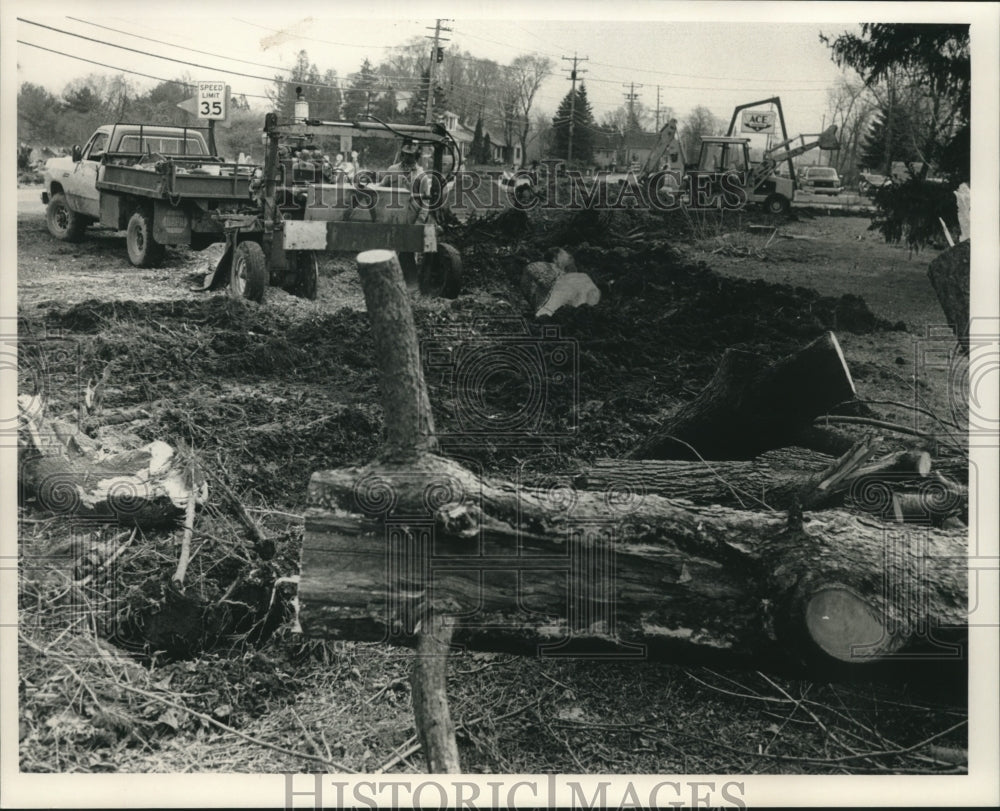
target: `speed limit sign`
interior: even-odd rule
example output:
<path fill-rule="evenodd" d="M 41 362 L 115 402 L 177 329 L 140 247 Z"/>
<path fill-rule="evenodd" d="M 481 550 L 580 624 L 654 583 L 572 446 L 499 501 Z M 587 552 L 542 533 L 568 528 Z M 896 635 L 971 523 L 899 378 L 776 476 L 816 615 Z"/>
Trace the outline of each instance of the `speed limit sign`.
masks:
<path fill-rule="evenodd" d="M 228 104 L 229 88 L 224 82 L 198 82 L 197 114 L 198 118 L 210 120 L 226 120 L 228 111 Z"/>

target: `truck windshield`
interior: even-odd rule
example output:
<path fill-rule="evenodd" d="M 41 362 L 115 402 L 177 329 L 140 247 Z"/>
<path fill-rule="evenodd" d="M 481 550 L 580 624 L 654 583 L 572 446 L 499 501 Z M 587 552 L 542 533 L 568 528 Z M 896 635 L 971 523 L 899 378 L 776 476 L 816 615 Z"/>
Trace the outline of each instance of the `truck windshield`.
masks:
<path fill-rule="evenodd" d="M 160 136 L 143 134 L 141 138 L 138 134 L 122 136 L 118 151 L 125 152 L 159 153 L 165 155 L 179 155 L 184 154 L 198 156 L 207 154 L 200 139 L 188 135 L 186 141 L 186 150 L 181 136 Z"/>

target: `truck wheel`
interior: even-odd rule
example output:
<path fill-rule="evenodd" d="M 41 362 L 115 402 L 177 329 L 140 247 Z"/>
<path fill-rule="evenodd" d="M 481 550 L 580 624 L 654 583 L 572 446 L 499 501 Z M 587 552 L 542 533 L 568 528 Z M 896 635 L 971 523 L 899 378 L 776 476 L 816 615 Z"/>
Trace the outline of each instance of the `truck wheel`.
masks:
<path fill-rule="evenodd" d="M 244 298 L 257 302 L 262 301 L 268 281 L 268 276 L 265 257 L 263 250 L 259 243 L 249 240 L 241 242 L 237 245 L 233 256 L 230 277 L 230 291 L 233 296 L 239 298 Z"/>
<path fill-rule="evenodd" d="M 290 291 L 294 295 L 310 300 L 315 300 L 318 292 L 318 275 L 319 263 L 317 253 L 313 251 L 301 251 L 297 253 L 296 264 L 297 273 L 295 281 Z"/>
<path fill-rule="evenodd" d="M 416 254 L 411 252 L 400 252 L 397 255 L 407 290 L 412 292 L 418 288 L 418 272 Z"/>
<path fill-rule="evenodd" d="M 420 290 L 423 295 L 454 299 L 459 295 L 461 288 L 462 266 L 461 257 L 457 249 L 447 243 L 438 243 L 437 252 L 432 254 L 424 254 L 424 260 L 420 275 Z"/>
<path fill-rule="evenodd" d="M 142 268 L 155 267 L 162 260 L 165 250 L 164 246 L 153 239 L 153 227 L 152 216 L 149 212 L 142 210 L 137 210 L 132 215 L 128 223 L 126 237 L 126 242 L 129 259 L 134 266 Z"/>
<path fill-rule="evenodd" d="M 49 232 L 56 238 L 63 241 L 74 242 L 79 241 L 83 237 L 86 226 L 86 221 L 76 213 L 71 210 L 63 193 L 56 193 L 51 198 L 46 208 L 46 221 Z"/>
<path fill-rule="evenodd" d="M 768 213 L 775 215 L 782 215 L 787 214 L 790 208 L 790 201 L 784 196 L 777 194 L 771 194 L 765 201 L 765 207 Z"/>

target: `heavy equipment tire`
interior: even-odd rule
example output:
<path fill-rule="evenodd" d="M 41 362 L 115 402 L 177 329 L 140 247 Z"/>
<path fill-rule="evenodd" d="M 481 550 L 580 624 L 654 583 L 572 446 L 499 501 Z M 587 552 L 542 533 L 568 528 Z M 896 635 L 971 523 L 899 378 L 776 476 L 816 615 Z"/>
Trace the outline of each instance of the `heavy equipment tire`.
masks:
<path fill-rule="evenodd" d="M 779 194 L 771 194 L 765 201 L 765 208 L 767 212 L 773 215 L 783 215 L 787 214 L 790 208 L 790 201 L 785 197 Z"/>
<path fill-rule="evenodd" d="M 437 253 L 425 254 L 420 274 L 420 292 L 425 295 L 453 299 L 457 297 L 461 291 L 462 273 L 462 263 L 459 251 L 448 243 L 438 243 Z"/>
<path fill-rule="evenodd" d="M 260 244 L 251 240 L 239 242 L 235 249 L 232 260 L 229 285 L 231 295 L 237 298 L 245 298 L 252 301 L 259 302 L 263 300 L 265 290 L 268 284 L 268 274 L 265 255 Z"/>
<path fill-rule="evenodd" d="M 153 225 L 151 213 L 140 208 L 133 213 L 128 223 L 126 237 L 126 243 L 129 259 L 134 266 L 142 268 L 154 267 L 159 264 L 164 255 L 165 248 L 153 238 Z"/>
<path fill-rule="evenodd" d="M 319 259 L 316 251 L 299 251 L 296 257 L 296 278 L 289 292 L 296 296 L 315 301 L 318 291 Z"/>
<path fill-rule="evenodd" d="M 401 252 L 397 254 L 399 263 L 403 274 L 403 279 L 408 291 L 414 291 L 419 287 L 418 276 L 417 260 L 415 252 Z"/>
<path fill-rule="evenodd" d="M 80 215 L 70 209 L 64 193 L 56 193 L 51 198 L 46 208 L 46 219 L 47 227 L 51 235 L 60 240 L 70 242 L 82 240 L 87 223 Z"/>

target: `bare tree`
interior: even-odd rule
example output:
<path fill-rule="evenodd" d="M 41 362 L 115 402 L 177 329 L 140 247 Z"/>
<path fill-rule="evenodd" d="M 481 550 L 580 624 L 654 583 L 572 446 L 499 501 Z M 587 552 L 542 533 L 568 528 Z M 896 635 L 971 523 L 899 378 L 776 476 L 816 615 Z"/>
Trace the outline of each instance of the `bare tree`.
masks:
<path fill-rule="evenodd" d="M 506 79 L 504 84 L 508 85 L 514 113 L 513 132 L 520 141 L 522 162 L 526 154 L 528 137 L 531 127 L 531 111 L 537 91 L 546 78 L 551 75 L 554 68 L 554 62 L 547 57 L 525 54 L 515 58 L 505 71 Z"/>
<path fill-rule="evenodd" d="M 832 164 L 847 183 L 853 183 L 854 176 L 860 167 L 861 151 L 866 135 L 878 106 L 876 98 L 860 79 L 852 80 L 841 76 L 834 86 L 828 90 L 827 122 L 837 125 L 840 149 L 833 153 Z"/>
<path fill-rule="evenodd" d="M 697 106 L 686 117 L 680 127 L 680 139 L 686 156 L 692 159 L 700 154 L 701 137 L 724 134 L 727 128 L 725 123 L 704 106 Z"/>

